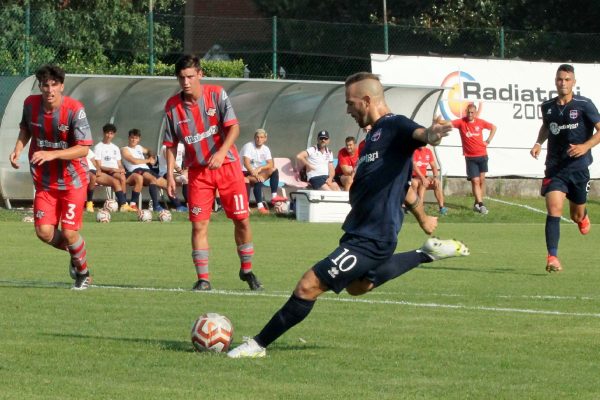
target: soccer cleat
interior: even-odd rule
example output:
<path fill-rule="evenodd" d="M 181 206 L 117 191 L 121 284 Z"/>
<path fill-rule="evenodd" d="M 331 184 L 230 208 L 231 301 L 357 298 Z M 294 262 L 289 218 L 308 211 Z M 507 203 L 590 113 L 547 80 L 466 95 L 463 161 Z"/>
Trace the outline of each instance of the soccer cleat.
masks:
<path fill-rule="evenodd" d="M 265 207 L 260 207 L 262 208 L 258 208 L 258 212 L 261 214 L 266 215 L 270 214 L 269 209 Z"/>
<path fill-rule="evenodd" d="M 121 205 L 119 209 L 120 212 L 129 212 L 133 211 L 129 205 L 125 203 Z"/>
<path fill-rule="evenodd" d="M 473 211 L 478 212 L 480 212 L 480 208 L 479 204 L 475 203 L 473 207 Z"/>
<path fill-rule="evenodd" d="M 176 207 L 176 211 L 179 212 L 188 212 L 188 208 L 187 207 L 182 205 L 183 206 L 180 206 Z"/>
<path fill-rule="evenodd" d="M 591 223 L 588 215 L 586 214 L 584 218 L 579 222 L 577 223 L 579 230 L 582 235 L 587 235 L 589 232 L 591 228 Z"/>
<path fill-rule="evenodd" d="M 487 208 L 483 205 L 482 204 L 479 208 L 479 212 L 484 215 L 487 215 L 489 212 Z"/>
<path fill-rule="evenodd" d="M 446 207 L 440 207 L 439 211 L 440 215 L 447 215 L 448 212 L 448 208 Z"/>
<path fill-rule="evenodd" d="M 153 211 L 156 212 L 160 212 L 166 210 L 163 207 L 157 204 L 154 208 Z"/>
<path fill-rule="evenodd" d="M 262 358 L 266 356 L 266 349 L 262 347 L 252 338 L 244 343 L 237 347 L 231 350 L 227 353 L 227 357 L 232 358 Z"/>
<path fill-rule="evenodd" d="M 139 210 L 139 209 L 136 204 L 132 203 L 129 205 L 130 211 L 134 212 L 138 212 Z"/>
<path fill-rule="evenodd" d="M 89 212 L 93 213 L 94 211 L 94 205 L 92 201 L 87 201 L 86 204 L 86 211 Z"/>
<path fill-rule="evenodd" d="M 547 257 L 547 261 L 546 270 L 548 273 L 555 272 L 561 272 L 562 268 L 559 260 L 557 256 L 548 255 Z"/>
<path fill-rule="evenodd" d="M 92 281 L 92 279 L 89 274 L 89 271 L 84 274 L 81 274 L 77 273 L 75 278 L 75 282 L 72 287 L 71 289 L 74 290 L 87 290 Z"/>
<path fill-rule="evenodd" d="M 208 291 L 212 290 L 212 286 L 208 280 L 200 279 L 194 284 L 194 285 L 191 290 L 194 291 Z"/>
<path fill-rule="evenodd" d="M 424 243 L 420 250 L 427 255 L 434 261 L 454 257 L 466 256 L 470 255 L 469 248 L 463 243 L 457 240 L 451 239 L 444 240 L 436 237 L 431 237 Z"/>
<path fill-rule="evenodd" d="M 75 265 L 74 265 L 72 260 L 70 260 L 69 267 L 69 274 L 72 279 L 75 280 L 77 276 L 77 271 Z"/>
<path fill-rule="evenodd" d="M 282 196 L 276 196 L 271 199 L 271 204 L 273 204 L 273 205 L 278 202 L 286 202 L 288 199 Z"/>
<path fill-rule="evenodd" d="M 240 268 L 239 275 L 240 280 L 247 282 L 251 291 L 258 291 L 263 290 L 263 287 L 260 281 L 259 281 L 254 273 L 250 271 L 250 272 L 245 273 Z"/>

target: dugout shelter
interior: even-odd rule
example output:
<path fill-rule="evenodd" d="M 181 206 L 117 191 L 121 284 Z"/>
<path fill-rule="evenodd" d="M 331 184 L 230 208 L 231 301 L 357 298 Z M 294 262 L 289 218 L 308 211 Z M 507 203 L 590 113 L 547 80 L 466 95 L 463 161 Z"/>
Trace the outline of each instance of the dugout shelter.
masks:
<path fill-rule="evenodd" d="M 344 82 L 245 79 L 204 78 L 202 82 L 223 86 L 231 100 L 240 123 L 241 133 L 236 144 L 239 150 L 244 143 L 253 140 L 254 131 L 258 128 L 264 128 L 268 133 L 268 145 L 274 157 L 285 157 L 293 159 L 297 153 L 315 143 L 317 132 L 324 129 L 329 131 L 331 138 L 330 147 L 335 155 L 343 147 L 345 136 L 359 136 L 360 130 L 354 121 L 346 112 Z M 108 76 L 67 74 L 64 95 L 80 100 L 84 104 L 95 144 L 102 139 L 102 126 L 108 122 L 114 123 L 119 130 L 113 142 L 119 147 L 127 144 L 127 132 L 134 127 L 142 131 L 141 144 L 155 151 L 160 147 L 164 125 L 164 104 L 168 98 L 180 90 L 175 77 Z M 17 138 L 23 103 L 27 96 L 39 93 L 35 77 L 31 76 L 24 79 L 11 94 L 3 113 L 0 128 L 0 191 L 6 206 L 10 207 L 10 200 L 33 200 L 32 183 L 28 167 L 28 147 L 22 152 L 19 170 L 12 169 L 8 159 Z M 386 85 L 385 89 L 387 102 L 393 111 L 413 119 L 425 126 L 429 126 L 443 91 L 441 87 L 397 85 Z"/>

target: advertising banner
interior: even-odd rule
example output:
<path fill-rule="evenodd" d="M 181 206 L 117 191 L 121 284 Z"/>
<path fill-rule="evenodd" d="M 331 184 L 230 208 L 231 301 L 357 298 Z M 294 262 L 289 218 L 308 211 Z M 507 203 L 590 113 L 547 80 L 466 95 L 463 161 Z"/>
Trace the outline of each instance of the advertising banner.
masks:
<path fill-rule="evenodd" d="M 508 60 L 385 55 L 371 54 L 372 72 L 379 75 L 384 84 L 441 86 L 447 88 L 438 106 L 438 114 L 448 120 L 463 118 L 466 105 L 473 103 L 478 107 L 477 116 L 497 126 L 495 137 L 488 148 L 489 164 L 489 176 L 543 177 L 546 143 L 538 160 L 531 157 L 529 151 L 535 142 L 542 123 L 540 105 L 543 101 L 556 96 L 555 76 L 559 63 L 513 61 Z M 466 176 L 465 165 L 459 133 L 456 129 L 435 149 L 445 176 Z M 574 92 L 591 99 L 596 106 L 600 106 L 600 65 L 574 63 L 576 81 Z M 600 150 L 598 145 L 593 151 L 595 162 L 590 168 L 591 178 L 600 178 Z M 487 130 L 482 137 L 487 138 Z"/>

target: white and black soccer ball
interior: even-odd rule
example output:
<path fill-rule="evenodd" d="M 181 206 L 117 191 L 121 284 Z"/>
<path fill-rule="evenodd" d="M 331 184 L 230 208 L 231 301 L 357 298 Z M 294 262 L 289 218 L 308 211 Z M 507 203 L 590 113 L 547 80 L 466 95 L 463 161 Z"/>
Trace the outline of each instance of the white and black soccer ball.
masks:
<path fill-rule="evenodd" d="M 111 213 L 113 213 L 117 211 L 118 209 L 118 204 L 116 200 L 112 199 L 107 199 L 104 203 L 103 208 Z"/>
<path fill-rule="evenodd" d="M 96 214 L 96 221 L 100 223 L 109 223 L 111 220 L 111 215 L 109 211 L 105 209 L 100 209 Z"/>
<path fill-rule="evenodd" d="M 286 215 L 289 213 L 290 203 L 289 201 L 279 201 L 281 202 L 276 202 L 273 207 L 274 210 L 276 214 L 279 214 Z"/>
<path fill-rule="evenodd" d="M 200 316 L 195 322 L 192 328 L 191 335 L 192 343 L 196 351 L 227 352 L 233 340 L 233 326 L 230 320 L 226 317 L 217 313 L 207 313 Z"/>
<path fill-rule="evenodd" d="M 170 211 L 165 209 L 161 211 L 160 210 L 158 217 L 160 221 L 165 223 L 167 222 L 171 222 L 172 218 L 172 215 Z"/>
<path fill-rule="evenodd" d="M 138 212 L 138 221 L 143 222 L 151 222 L 152 220 L 152 213 L 150 210 L 146 209 L 140 209 Z"/>

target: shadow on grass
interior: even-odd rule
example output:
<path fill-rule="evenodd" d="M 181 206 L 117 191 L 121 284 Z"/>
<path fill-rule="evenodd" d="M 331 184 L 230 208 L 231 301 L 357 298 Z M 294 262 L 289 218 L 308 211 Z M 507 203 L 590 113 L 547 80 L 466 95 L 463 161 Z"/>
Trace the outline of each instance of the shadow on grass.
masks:
<path fill-rule="evenodd" d="M 56 289 L 70 289 L 73 283 L 63 282 L 55 282 L 32 280 L 0 280 L 0 286 L 18 288 L 42 288 L 49 289 L 47 288 Z"/>
<path fill-rule="evenodd" d="M 504 268 L 482 269 L 462 267 L 447 267 L 439 266 L 423 265 L 418 268 L 425 270 L 442 270 L 453 271 L 472 272 L 476 273 L 497 274 L 509 274 L 531 276 L 544 276 L 549 275 L 545 272 L 535 273 L 525 272 L 517 268 L 509 267 Z"/>
<path fill-rule="evenodd" d="M 158 347 L 162 350 L 181 352 L 189 352 L 191 353 L 195 351 L 190 341 L 161 340 L 153 339 L 134 338 L 126 337 L 116 337 L 93 335 L 72 334 L 56 333 L 45 333 L 41 335 L 59 338 L 75 339 L 88 340 L 92 339 L 104 341 L 114 341 L 126 343 L 133 343 L 154 346 Z"/>

